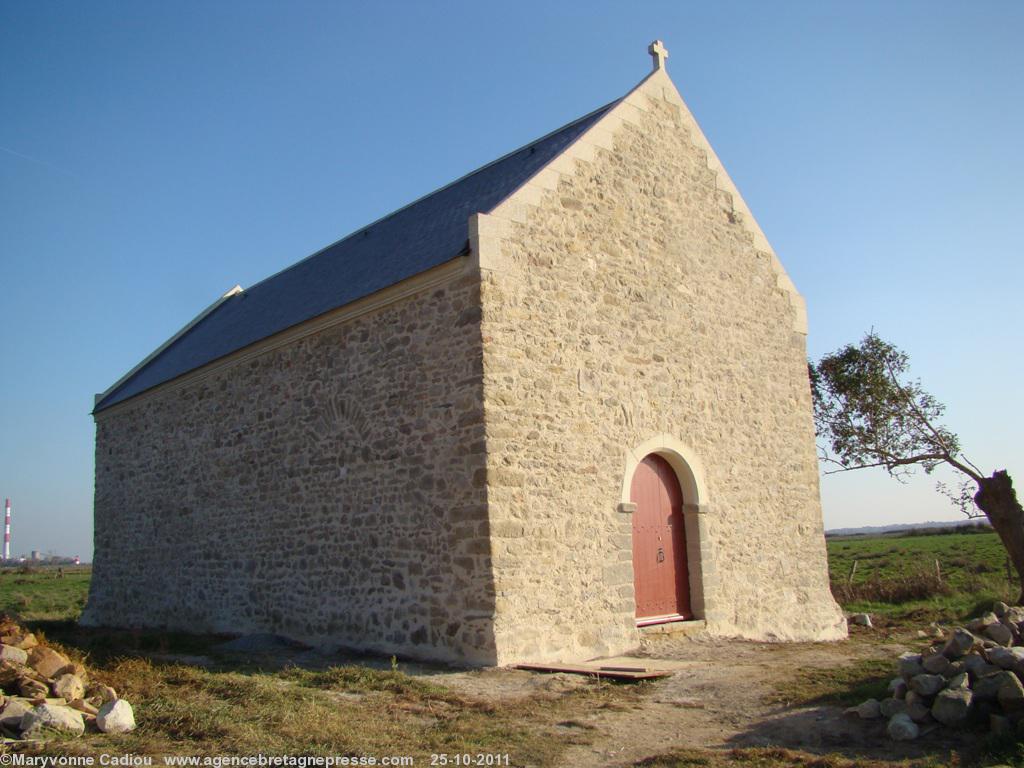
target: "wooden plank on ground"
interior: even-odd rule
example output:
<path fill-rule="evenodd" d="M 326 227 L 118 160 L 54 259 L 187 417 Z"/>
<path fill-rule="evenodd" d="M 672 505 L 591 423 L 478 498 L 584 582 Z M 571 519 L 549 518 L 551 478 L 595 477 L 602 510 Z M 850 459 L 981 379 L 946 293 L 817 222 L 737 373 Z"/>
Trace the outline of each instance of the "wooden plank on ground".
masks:
<path fill-rule="evenodd" d="M 625 680 L 637 680 L 656 679 L 670 676 L 673 672 L 662 670 L 654 670 L 642 667 L 609 667 L 574 665 L 551 663 L 553 664 L 518 664 L 515 668 L 524 670 L 541 672 L 578 674 L 610 679 Z"/>

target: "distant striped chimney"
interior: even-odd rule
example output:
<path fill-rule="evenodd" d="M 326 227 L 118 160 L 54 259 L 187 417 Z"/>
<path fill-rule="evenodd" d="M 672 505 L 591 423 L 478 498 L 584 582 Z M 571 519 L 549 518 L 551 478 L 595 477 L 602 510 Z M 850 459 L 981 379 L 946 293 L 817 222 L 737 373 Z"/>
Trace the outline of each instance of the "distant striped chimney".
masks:
<path fill-rule="evenodd" d="M 10 500 L 8 497 L 5 501 L 5 526 L 4 537 L 3 558 L 4 562 L 10 560 L 11 523 L 11 507 Z"/>

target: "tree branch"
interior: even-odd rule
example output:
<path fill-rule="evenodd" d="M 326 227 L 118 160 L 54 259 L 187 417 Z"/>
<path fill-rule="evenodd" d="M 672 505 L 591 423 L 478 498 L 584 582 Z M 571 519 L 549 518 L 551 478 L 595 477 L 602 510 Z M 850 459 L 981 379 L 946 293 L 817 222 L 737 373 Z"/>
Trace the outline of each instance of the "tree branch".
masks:
<path fill-rule="evenodd" d="M 889 376 L 896 389 L 904 398 L 911 409 L 932 434 L 941 447 L 948 453 L 950 453 L 950 448 L 943 438 L 941 434 L 930 422 L 923 412 L 919 409 L 915 400 L 899 380 L 892 368 L 891 364 L 888 360 L 884 360 L 884 365 Z"/>
<path fill-rule="evenodd" d="M 894 385 L 904 398 L 909 407 L 931 433 L 940 446 L 944 449 L 945 455 L 940 458 L 971 478 L 976 482 L 980 483 L 983 473 L 964 457 L 969 467 L 954 458 L 949 446 L 939 431 L 932 425 L 930 421 L 917 405 L 916 401 L 901 383 L 893 370 L 889 361 L 885 359 L 884 364 L 889 376 Z"/>
<path fill-rule="evenodd" d="M 868 463 L 851 466 L 845 465 L 840 462 L 833 459 L 827 458 L 825 460 L 835 464 L 841 468 L 824 472 L 823 474 L 833 474 L 860 469 L 875 467 L 883 467 L 890 469 L 894 467 L 918 464 L 926 461 L 939 460 L 950 461 L 948 455 L 940 453 L 924 454 L 898 459 L 894 458 L 878 462 Z"/>
<path fill-rule="evenodd" d="M 976 472 L 976 466 L 973 470 L 951 456 L 947 456 L 944 460 L 957 469 L 965 474 L 980 485 L 983 476 L 980 471 Z"/>
<path fill-rule="evenodd" d="M 964 455 L 961 452 L 961 456 L 966 464 L 967 464 L 977 472 L 979 476 L 984 476 L 984 472 L 972 462 Z M 976 480 L 978 478 L 971 478 Z"/>

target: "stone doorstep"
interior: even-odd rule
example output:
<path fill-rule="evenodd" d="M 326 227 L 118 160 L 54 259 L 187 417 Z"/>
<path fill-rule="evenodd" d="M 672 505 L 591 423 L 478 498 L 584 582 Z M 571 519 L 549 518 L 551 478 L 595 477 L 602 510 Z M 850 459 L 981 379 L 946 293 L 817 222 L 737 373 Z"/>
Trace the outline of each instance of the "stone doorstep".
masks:
<path fill-rule="evenodd" d="M 683 636 L 699 633 L 706 629 L 706 620 L 684 620 L 680 621 L 674 621 L 637 627 L 637 630 L 643 635 L 669 634 Z"/>

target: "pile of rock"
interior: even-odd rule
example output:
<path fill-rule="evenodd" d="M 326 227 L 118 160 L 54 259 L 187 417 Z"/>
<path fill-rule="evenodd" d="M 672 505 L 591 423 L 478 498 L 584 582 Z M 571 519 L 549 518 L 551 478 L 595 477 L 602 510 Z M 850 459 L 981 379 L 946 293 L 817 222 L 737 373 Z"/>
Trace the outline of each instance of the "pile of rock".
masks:
<path fill-rule="evenodd" d="M 50 731 L 81 736 L 89 726 L 104 732 L 125 732 L 136 728 L 131 704 L 118 697 L 113 688 L 89 680 L 86 668 L 53 649 L 40 644 L 34 636 L 9 617 L 2 616 L 0 623 L 0 728 L 8 737 L 36 740 Z"/>
<path fill-rule="evenodd" d="M 850 711 L 865 719 L 888 718 L 888 734 L 895 740 L 911 740 L 917 738 L 925 727 L 957 727 L 972 723 L 987 723 L 993 731 L 1006 733 L 1015 730 L 1024 736 L 1024 607 L 1010 607 L 1003 603 L 995 603 L 992 611 L 942 635 L 942 639 L 920 654 L 908 653 L 899 658 L 899 676 L 889 683 L 889 696 L 881 701 L 870 699 Z"/>

